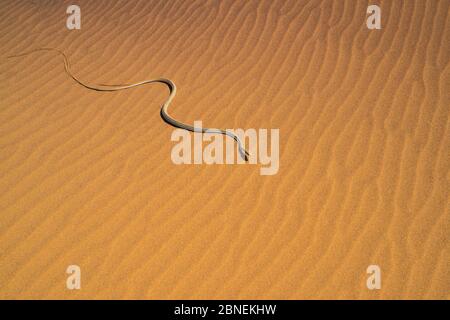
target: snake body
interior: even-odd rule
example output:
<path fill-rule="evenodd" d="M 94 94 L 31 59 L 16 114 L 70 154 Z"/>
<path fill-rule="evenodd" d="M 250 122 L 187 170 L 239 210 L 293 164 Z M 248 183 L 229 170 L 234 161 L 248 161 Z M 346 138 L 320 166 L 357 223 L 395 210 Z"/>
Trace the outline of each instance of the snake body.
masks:
<path fill-rule="evenodd" d="M 76 82 L 86 88 L 97 91 L 116 91 L 128 89 L 146 84 L 155 83 L 164 83 L 169 89 L 169 96 L 160 109 L 160 115 L 165 122 L 177 128 L 179 128 L 193 132 L 203 133 L 220 134 L 228 136 L 232 138 L 237 142 L 240 155 L 246 161 L 248 161 L 249 153 L 244 148 L 239 138 L 233 133 L 225 130 L 219 129 L 201 128 L 192 126 L 178 121 L 169 115 L 168 110 L 169 106 L 176 94 L 176 86 L 174 82 L 169 79 L 163 78 L 159 78 L 147 80 L 131 84 L 116 85 L 106 84 L 89 84 L 79 79 L 71 72 L 69 63 L 66 55 L 61 51 L 55 48 L 40 48 L 28 52 L 8 57 L 9 58 L 19 57 L 31 54 L 31 53 L 39 51 L 54 51 L 60 54 L 63 58 L 66 73 Z"/>

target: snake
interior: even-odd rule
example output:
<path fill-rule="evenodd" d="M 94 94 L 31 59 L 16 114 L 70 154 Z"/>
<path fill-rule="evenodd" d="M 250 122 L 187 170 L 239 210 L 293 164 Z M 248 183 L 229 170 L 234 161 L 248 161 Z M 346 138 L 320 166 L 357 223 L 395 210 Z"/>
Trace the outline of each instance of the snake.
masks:
<path fill-rule="evenodd" d="M 166 78 L 158 78 L 140 81 L 140 82 L 129 84 L 92 84 L 82 81 L 72 73 L 68 59 L 65 53 L 59 49 L 44 47 L 45 48 L 40 48 L 20 54 L 9 56 L 6 58 L 15 58 L 28 55 L 38 51 L 53 51 L 59 53 L 63 58 L 64 62 L 65 72 L 76 82 L 82 86 L 90 90 L 110 92 L 128 89 L 151 83 L 161 83 L 166 85 L 169 90 L 169 95 L 168 97 L 161 107 L 160 111 L 160 115 L 164 121 L 174 127 L 186 130 L 191 132 L 213 134 L 220 134 L 228 136 L 235 140 L 238 146 L 238 150 L 241 157 L 246 161 L 248 161 L 250 155 L 248 151 L 244 148 L 242 143 L 238 136 L 227 130 L 196 127 L 179 121 L 175 119 L 169 114 L 168 109 L 176 94 L 177 90 L 175 83 L 171 80 Z"/>

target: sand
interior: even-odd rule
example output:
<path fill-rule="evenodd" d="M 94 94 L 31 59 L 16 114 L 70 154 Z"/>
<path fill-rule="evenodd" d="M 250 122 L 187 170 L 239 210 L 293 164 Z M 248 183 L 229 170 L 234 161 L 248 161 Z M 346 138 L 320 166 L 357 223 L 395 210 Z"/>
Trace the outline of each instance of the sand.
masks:
<path fill-rule="evenodd" d="M 0 298 L 21 299 L 43 298 L 58 299 L 397 299 L 450 299 L 450 257 L 449 166 L 450 2 L 446 0 L 344 1 L 228 1 L 78 1 L 82 15 L 81 30 L 68 30 L 65 26 L 69 1 L 28 1 L 5 0 L 0 3 Z M 77 77 L 93 83 L 129 83 L 162 76 L 175 81 L 178 91 L 171 107 L 171 115 L 187 123 L 202 119 L 204 126 L 220 128 L 278 128 L 280 132 L 280 167 L 277 175 L 260 176 L 258 165 L 174 165 L 170 159 L 172 127 L 163 122 L 158 111 L 169 93 L 165 85 L 156 84 L 113 93 L 95 92 L 78 85 L 66 75 L 61 57 L 48 51 L 10 60 L 5 57 L 41 47 L 55 47 L 65 52 Z M 365 23 L 368 4 L 379 4 L 382 9 L 382 30 L 368 30 Z M 81 290 L 66 289 L 66 268 L 73 263 L 81 268 Z M 379 264 L 383 283 L 380 290 L 368 290 L 366 268 Z"/>

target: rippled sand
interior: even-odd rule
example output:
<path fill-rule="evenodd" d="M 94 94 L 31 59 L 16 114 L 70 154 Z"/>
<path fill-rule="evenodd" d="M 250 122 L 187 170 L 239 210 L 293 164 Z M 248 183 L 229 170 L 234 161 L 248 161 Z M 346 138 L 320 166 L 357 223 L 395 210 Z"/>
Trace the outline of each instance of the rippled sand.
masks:
<path fill-rule="evenodd" d="M 450 2 L 446 0 L 362 1 L 287 1 L 78 1 L 82 15 L 82 30 L 68 31 L 65 26 L 67 2 L 5 0 L 0 3 L 0 298 L 123 298 L 152 299 L 231 298 L 269 299 L 350 298 L 365 299 L 450 298 L 449 126 L 450 87 Z M 276 176 L 260 176 L 258 165 L 174 165 L 170 157 L 172 128 L 161 120 L 158 109 L 169 93 L 164 85 L 158 84 L 112 93 L 90 91 L 68 78 L 60 55 L 42 52 L 15 59 L 5 57 L 40 47 L 55 47 L 66 53 L 78 78 L 97 83 L 129 83 L 162 76 L 174 80 L 179 90 L 171 107 L 173 117 L 189 123 L 201 119 L 205 126 L 220 128 L 280 128 L 280 169 Z M 365 25 L 367 5 L 376 3 L 382 7 L 382 30 L 368 30 Z M 81 290 L 66 290 L 66 268 L 73 263 L 82 267 Z M 366 288 L 366 268 L 373 263 L 382 269 L 382 289 L 371 291 Z"/>

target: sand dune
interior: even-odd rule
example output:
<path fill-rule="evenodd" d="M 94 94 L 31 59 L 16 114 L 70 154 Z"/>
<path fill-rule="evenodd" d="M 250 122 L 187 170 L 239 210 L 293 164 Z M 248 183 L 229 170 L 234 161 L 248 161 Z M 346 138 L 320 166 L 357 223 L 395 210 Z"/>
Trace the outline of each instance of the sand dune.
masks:
<path fill-rule="evenodd" d="M 82 14 L 82 29 L 69 31 L 65 25 L 68 1 L 4 1 L 0 5 L 0 248 L 0 298 L 26 299 L 37 298 L 68 299 L 86 298 L 187 299 L 201 298 L 298 299 L 322 298 L 389 299 L 450 298 L 449 202 L 450 4 L 448 0 L 360 1 L 293 1 L 78 1 Z M 257 165 L 174 165 L 170 157 L 172 128 L 161 120 L 159 109 L 169 93 L 161 83 L 112 93 L 89 91 L 68 78 L 60 55 L 46 51 L 10 60 L 5 57 L 41 47 L 54 47 L 65 52 L 76 76 L 90 83 L 131 83 L 162 76 L 175 82 L 178 89 L 170 114 L 188 124 L 201 119 L 205 126 L 219 128 L 280 128 L 280 169 L 275 176 L 261 176 Z M 382 30 L 368 30 L 365 25 L 367 5 L 376 3 L 382 7 Z M 82 290 L 66 290 L 66 268 L 73 263 L 82 267 Z M 367 268 L 374 263 L 382 269 L 382 290 L 367 290 Z"/>

